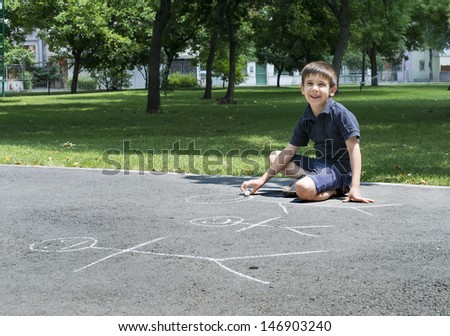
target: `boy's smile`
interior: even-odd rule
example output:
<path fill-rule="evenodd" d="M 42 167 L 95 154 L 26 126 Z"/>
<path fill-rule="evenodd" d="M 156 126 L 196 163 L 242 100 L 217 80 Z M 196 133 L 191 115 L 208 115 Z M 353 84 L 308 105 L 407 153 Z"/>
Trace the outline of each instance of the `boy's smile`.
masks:
<path fill-rule="evenodd" d="M 325 77 L 318 74 L 312 74 L 307 76 L 301 86 L 301 91 L 310 105 L 313 111 L 316 116 L 322 112 L 327 102 L 328 98 L 333 96 L 336 91 L 336 86 L 330 87 L 330 80 Z"/>

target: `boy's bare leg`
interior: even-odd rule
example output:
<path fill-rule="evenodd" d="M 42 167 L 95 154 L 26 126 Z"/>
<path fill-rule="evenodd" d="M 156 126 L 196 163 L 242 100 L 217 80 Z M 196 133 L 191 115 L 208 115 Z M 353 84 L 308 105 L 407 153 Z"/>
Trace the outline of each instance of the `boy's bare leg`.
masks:
<path fill-rule="evenodd" d="M 299 180 L 298 180 L 295 186 L 297 195 L 301 200 L 308 201 L 324 201 L 335 195 L 336 195 L 336 190 L 328 190 L 318 193 L 317 192 L 314 181 L 309 177 L 307 176 Z"/>
<path fill-rule="evenodd" d="M 314 181 L 309 177 L 307 176 L 297 181 L 295 186 L 297 195 L 301 200 L 310 201 L 324 201 L 336 195 L 336 190 L 328 190 L 317 194 L 317 192 Z M 301 167 L 291 161 L 286 164 L 284 169 L 280 171 L 283 175 L 288 176 L 294 178 L 298 178 L 303 175 L 308 175 Z M 271 153 L 269 159 L 271 164 L 277 159 L 281 152 L 282 151 L 275 151 Z"/>

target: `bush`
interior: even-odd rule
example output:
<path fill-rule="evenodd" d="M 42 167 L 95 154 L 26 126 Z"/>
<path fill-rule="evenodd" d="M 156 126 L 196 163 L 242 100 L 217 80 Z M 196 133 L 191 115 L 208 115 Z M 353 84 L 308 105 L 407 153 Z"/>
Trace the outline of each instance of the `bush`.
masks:
<path fill-rule="evenodd" d="M 96 81 L 99 85 L 105 87 L 107 91 L 114 90 L 120 90 L 125 88 L 129 88 L 131 85 L 132 74 L 125 70 L 112 67 L 114 68 L 99 69 L 91 71 L 91 75 Z"/>
<path fill-rule="evenodd" d="M 178 72 L 176 72 L 169 76 L 168 81 L 168 83 L 169 87 L 173 88 L 180 87 L 197 87 L 198 85 L 197 78 L 193 75 L 185 75 Z"/>
<path fill-rule="evenodd" d="M 25 88 L 23 89 L 28 91 L 33 89 L 33 76 L 31 72 L 27 71 L 25 71 L 23 77 L 21 78 L 23 82 L 24 87 Z"/>
<path fill-rule="evenodd" d="M 96 90 L 98 87 L 98 81 L 90 77 L 78 77 L 78 84 L 77 86 L 79 90 L 90 90 L 88 91 Z M 72 79 L 71 77 L 68 81 L 68 87 L 70 88 L 72 83 Z"/>

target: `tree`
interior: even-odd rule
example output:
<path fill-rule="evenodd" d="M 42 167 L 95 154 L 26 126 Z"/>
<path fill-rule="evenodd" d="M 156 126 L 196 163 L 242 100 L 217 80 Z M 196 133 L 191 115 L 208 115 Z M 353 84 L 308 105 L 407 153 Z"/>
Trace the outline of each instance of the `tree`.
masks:
<path fill-rule="evenodd" d="M 8 78 L 16 78 L 22 80 L 25 88 L 27 89 L 31 89 L 31 79 L 30 68 L 34 65 L 35 61 L 35 57 L 34 52 L 26 48 L 21 45 L 14 45 L 7 41 L 6 40 L 5 47 L 6 52 L 5 55 L 5 65 L 9 67 Z"/>
<path fill-rule="evenodd" d="M 108 26 L 107 16 L 109 13 L 106 0 L 77 1 L 77 0 L 52 0 L 48 1 L 36 1 L 27 3 L 22 6 L 22 11 L 26 17 L 23 22 L 24 27 L 40 30 L 40 35 L 47 43 L 50 47 L 51 51 L 55 52 L 59 57 L 69 58 L 73 60 L 73 76 L 71 90 L 72 94 L 77 92 L 78 76 L 84 61 L 95 55 L 99 47 L 111 41 L 109 35 L 111 31 Z"/>
<path fill-rule="evenodd" d="M 51 87 L 51 83 L 55 81 L 61 80 L 63 77 L 58 66 L 54 65 L 49 65 L 46 67 L 40 67 L 35 69 L 33 73 L 33 77 L 34 81 L 39 82 L 46 82 L 47 86 L 48 94 L 50 94 Z"/>
<path fill-rule="evenodd" d="M 206 63 L 206 81 L 203 99 L 212 99 L 212 81 L 213 67 L 219 36 L 220 31 L 224 21 L 224 16 L 226 1 L 216 0 L 215 5 L 213 20 L 208 24 L 212 27 L 210 35 L 210 39 L 208 49 L 208 55 Z"/>
<path fill-rule="evenodd" d="M 148 74 L 149 56 L 152 33 L 152 23 L 154 22 L 156 11 L 154 7 L 150 5 L 148 0 L 140 0 L 143 4 L 138 7 L 131 5 L 127 6 L 133 9 L 136 14 L 130 24 L 131 29 L 133 33 L 133 40 L 134 44 L 133 48 L 134 52 L 130 54 L 131 60 L 130 67 L 135 67 L 142 75 L 145 81 L 145 89 L 148 89 L 148 84 L 149 78 Z M 135 28 L 139 26 L 139 30 Z"/>
<path fill-rule="evenodd" d="M 220 49 L 218 55 L 216 55 L 214 63 L 212 69 L 212 73 L 215 77 L 219 77 L 222 81 L 224 88 L 226 83 L 230 80 L 229 77 L 229 69 L 230 71 L 229 58 L 225 55 L 221 55 L 224 50 Z M 246 59 L 242 56 L 238 56 L 236 60 L 235 84 L 241 84 L 245 79 L 242 69 L 246 68 Z"/>
<path fill-rule="evenodd" d="M 378 71 L 377 56 L 381 55 L 392 58 L 401 54 L 404 50 L 404 39 L 405 33 L 410 21 L 409 9 L 411 3 L 407 0 L 385 0 L 381 2 L 377 0 L 359 0 L 358 8 L 359 12 L 359 20 L 355 25 L 353 31 L 357 32 L 356 39 L 360 49 L 369 56 L 371 72 L 371 86 L 378 86 Z"/>
<path fill-rule="evenodd" d="M 58 57 L 71 59 L 73 63 L 73 76 L 71 90 L 72 94 L 77 92 L 78 76 L 82 68 L 95 72 L 122 74 L 134 64 L 136 50 L 141 47 L 148 31 L 147 28 L 152 19 L 147 0 L 92 0 L 88 1 L 72 0 L 49 0 L 47 1 L 25 1 L 18 6 L 14 15 L 16 26 L 23 27 L 24 31 L 38 30 L 40 35 Z M 140 30 L 135 28 L 141 26 Z"/>
<path fill-rule="evenodd" d="M 151 31 L 148 27 L 154 18 L 154 9 L 144 0 L 127 1 L 121 0 L 108 0 L 108 14 L 104 16 L 108 23 L 109 31 L 105 38 L 104 42 L 98 46 L 95 54 L 84 60 L 83 65 L 91 74 L 108 89 L 117 90 L 130 85 L 130 78 L 129 71 L 135 67 L 143 63 L 141 57 L 144 50 L 146 53 L 146 62 L 148 58 L 148 47 L 150 40 Z"/>
<path fill-rule="evenodd" d="M 281 74 L 285 71 L 292 71 L 300 68 L 312 58 L 320 58 L 316 41 L 319 26 L 312 23 L 311 11 L 300 2 L 295 0 L 278 0 L 269 2 L 260 10 L 254 11 L 252 19 L 256 51 L 256 55 L 260 63 L 272 63 L 277 71 L 277 87 L 279 87 Z"/>
<path fill-rule="evenodd" d="M 236 80 L 236 66 L 237 62 L 238 40 L 237 34 L 241 25 L 241 21 L 244 17 L 243 13 L 238 10 L 241 9 L 247 9 L 240 5 L 246 0 L 223 0 L 226 2 L 225 15 L 225 22 L 226 32 L 229 44 L 229 62 L 228 87 L 225 96 L 218 99 L 217 104 L 235 104 L 234 96 Z"/>
<path fill-rule="evenodd" d="M 441 51 L 450 46 L 450 25 L 447 20 L 450 18 L 450 0 L 443 1 L 419 0 L 413 1 L 413 11 L 411 17 L 411 24 L 407 32 L 407 46 L 409 50 L 428 50 L 429 54 L 429 81 L 434 80 L 434 75 L 432 59 L 433 51 Z"/>
<path fill-rule="evenodd" d="M 204 31 L 201 27 L 210 15 L 209 10 L 209 1 L 196 1 L 174 0 L 171 9 L 171 13 L 169 21 L 164 32 L 163 43 L 163 47 L 164 63 L 161 87 L 166 89 L 171 66 L 174 59 L 178 57 L 179 53 L 189 51 L 193 53 L 196 46 L 204 37 Z"/>
<path fill-rule="evenodd" d="M 341 68 L 342 62 L 348 43 L 350 31 L 349 0 L 327 0 L 326 3 L 331 9 L 339 24 L 339 35 L 336 43 L 333 60 L 332 64 L 336 71 L 338 78 L 339 83 L 339 75 Z"/>
<path fill-rule="evenodd" d="M 9 65 L 20 64 L 24 64 L 28 68 L 35 63 L 35 57 L 34 53 L 30 50 L 20 45 L 13 45 L 7 42 L 5 43 L 7 52 L 5 54 L 5 63 Z"/>
<path fill-rule="evenodd" d="M 153 30 L 149 54 L 149 78 L 148 87 L 147 106 L 146 113 L 151 114 L 161 112 L 160 85 L 160 74 L 161 54 L 163 34 L 170 17 L 171 0 L 160 0 L 159 10 L 157 11 L 153 26 Z"/>

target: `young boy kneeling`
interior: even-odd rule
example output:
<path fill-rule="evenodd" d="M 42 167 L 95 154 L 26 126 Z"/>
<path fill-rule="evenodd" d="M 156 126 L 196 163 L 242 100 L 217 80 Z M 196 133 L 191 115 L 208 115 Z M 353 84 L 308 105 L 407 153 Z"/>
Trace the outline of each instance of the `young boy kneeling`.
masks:
<path fill-rule="evenodd" d="M 360 134 L 359 127 L 356 117 L 346 108 L 332 99 L 337 90 L 337 76 L 332 66 L 325 62 L 319 61 L 307 64 L 302 71 L 301 91 L 307 100 L 308 104 L 303 116 L 299 119 L 289 143 L 284 150 L 273 152 L 270 156 L 270 166 L 264 175 L 259 178 L 244 182 L 241 186 L 241 190 L 247 190 L 250 186 L 252 195 L 274 176 L 280 173 L 298 179 L 284 194 L 293 194 L 306 201 L 323 201 L 335 196 L 344 196 L 348 192 L 344 202 L 354 201 L 368 203 L 374 202 L 374 200 L 362 197 L 360 190 L 361 164 L 361 155 L 359 143 Z M 299 147 L 308 145 L 309 140 L 313 140 L 317 158 L 296 154 Z"/>

